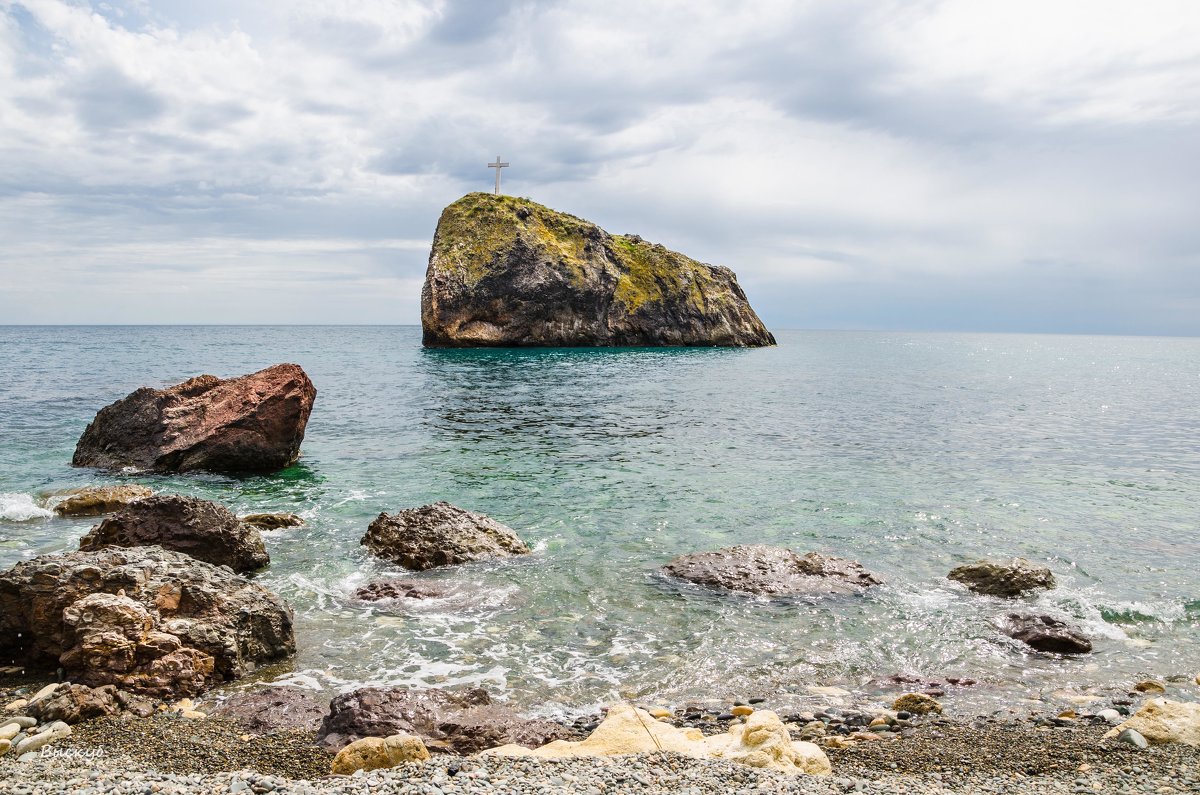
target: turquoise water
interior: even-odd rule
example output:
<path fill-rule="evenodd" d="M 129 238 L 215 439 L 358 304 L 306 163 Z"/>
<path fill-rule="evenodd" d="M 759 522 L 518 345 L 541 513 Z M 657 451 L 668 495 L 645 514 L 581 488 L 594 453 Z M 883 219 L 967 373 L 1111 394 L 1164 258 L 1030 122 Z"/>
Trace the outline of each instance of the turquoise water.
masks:
<path fill-rule="evenodd" d="M 624 696 L 664 702 L 761 694 L 803 702 L 812 686 L 834 686 L 869 696 L 886 691 L 874 680 L 893 674 L 972 677 L 980 683 L 948 695 L 971 708 L 1011 702 L 1015 695 L 1106 687 L 1149 676 L 1189 678 L 1200 672 L 1200 339 L 782 331 L 777 348 L 754 350 L 691 349 L 426 351 L 415 327 L 0 327 L 0 525 L 0 565 L 74 547 L 91 522 L 45 518 L 39 506 L 50 491 L 121 478 L 68 466 L 75 441 L 97 409 L 142 385 L 167 385 L 200 373 L 235 376 L 286 360 L 302 364 L 319 390 L 299 464 L 271 477 L 125 476 L 156 488 L 215 499 L 239 511 L 298 511 L 308 525 L 267 535 L 273 565 L 257 579 L 286 596 L 296 609 L 299 652 L 292 666 L 262 673 L 334 690 L 361 683 L 428 685 L 480 684 L 536 712 L 574 711 Z M 460 592 L 448 599 L 371 609 L 346 598 L 359 583 L 397 571 L 367 555 L 357 542 L 376 514 L 439 499 L 482 511 L 515 528 L 537 551 L 526 558 L 414 575 L 453 583 Z M 810 602 L 771 602 L 680 588 L 653 573 L 675 554 L 757 541 L 854 557 L 888 581 L 869 595 Z M 1011 605 L 963 591 L 943 579 L 950 567 L 983 556 L 1017 554 L 1047 563 L 1061 584 L 1028 605 L 1080 623 L 1095 640 L 1096 653 L 1076 660 L 1027 654 L 991 626 Z"/>

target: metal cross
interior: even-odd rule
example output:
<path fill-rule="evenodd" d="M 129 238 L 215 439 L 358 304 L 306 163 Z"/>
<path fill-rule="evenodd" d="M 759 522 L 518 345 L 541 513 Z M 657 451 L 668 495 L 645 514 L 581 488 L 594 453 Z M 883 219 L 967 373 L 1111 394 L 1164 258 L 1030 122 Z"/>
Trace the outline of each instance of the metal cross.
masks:
<path fill-rule="evenodd" d="M 497 154 L 496 162 L 487 164 L 489 168 L 496 168 L 495 194 L 500 195 L 501 177 L 501 169 L 510 165 L 508 162 L 501 162 L 501 158 Z"/>

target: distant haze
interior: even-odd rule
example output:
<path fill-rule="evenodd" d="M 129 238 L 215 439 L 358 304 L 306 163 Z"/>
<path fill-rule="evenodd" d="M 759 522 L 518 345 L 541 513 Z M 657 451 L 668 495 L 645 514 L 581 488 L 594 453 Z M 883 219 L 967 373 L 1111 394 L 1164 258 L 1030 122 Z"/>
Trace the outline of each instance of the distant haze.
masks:
<path fill-rule="evenodd" d="M 758 312 L 771 328 L 872 328 L 1200 334 L 1200 5 L 1193 1 L 1023 0 L 747 2 L 294 0 L 73 2 L 0 0 L 0 323 L 416 323 L 430 238 L 442 207 L 469 190 L 492 190 L 494 157 L 505 158 L 504 190 L 734 269 Z"/>

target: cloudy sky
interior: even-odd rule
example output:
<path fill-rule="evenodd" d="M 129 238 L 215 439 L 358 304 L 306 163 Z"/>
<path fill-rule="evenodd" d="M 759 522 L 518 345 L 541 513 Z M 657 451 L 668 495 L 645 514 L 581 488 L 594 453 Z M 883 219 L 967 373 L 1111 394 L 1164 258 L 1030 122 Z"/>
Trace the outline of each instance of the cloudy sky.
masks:
<path fill-rule="evenodd" d="M 179 0 L 111 2 L 0 1 L 0 323 L 416 323 L 428 247 L 441 207 L 468 191 L 491 189 L 490 159 L 504 155 L 506 190 L 734 269 L 766 323 L 774 328 L 861 328 L 1200 334 L 1200 5 L 1193 0 L 742 1 L 548 0 Z"/>

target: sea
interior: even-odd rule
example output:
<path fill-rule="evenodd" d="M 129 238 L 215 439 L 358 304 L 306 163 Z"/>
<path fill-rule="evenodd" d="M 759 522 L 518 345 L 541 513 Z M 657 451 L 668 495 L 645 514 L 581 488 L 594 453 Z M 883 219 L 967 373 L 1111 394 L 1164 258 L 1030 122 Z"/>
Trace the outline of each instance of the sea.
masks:
<path fill-rule="evenodd" d="M 1186 690 L 1200 667 L 1200 339 L 1006 334 L 780 331 L 778 347 L 759 349 L 567 349 L 425 350 L 417 326 L 0 327 L 0 569 L 30 557 L 72 550 L 95 520 L 55 518 L 45 506 L 55 491 L 125 481 L 218 501 L 238 512 L 298 512 L 306 525 L 265 534 L 272 565 L 254 578 L 294 606 L 299 651 L 291 662 L 257 671 L 247 684 L 295 684 L 334 694 L 363 684 L 448 688 L 478 686 L 534 715 L 581 714 L 619 698 L 670 706 L 695 700 L 761 697 L 778 706 L 844 699 L 867 701 L 940 682 L 952 707 L 980 714 L 1042 698 L 1125 692 L 1134 681 L 1153 678 Z M 233 377 L 281 362 L 301 364 L 319 389 L 298 464 L 270 476 L 115 474 L 69 466 L 75 442 L 98 409 L 142 386 L 163 387 L 202 373 Z M 781 600 L 706 591 L 662 577 L 657 570 L 675 555 L 757 542 L 854 558 L 886 581 L 860 596 Z M 535 551 L 519 558 L 409 573 L 370 556 L 359 540 L 377 515 L 440 500 L 484 513 L 514 528 Z M 975 595 L 944 577 L 953 566 L 982 558 L 1022 556 L 1051 567 L 1059 587 L 1015 601 Z M 1002 635 L 997 626 L 1013 610 L 1051 615 L 1076 625 L 1095 642 L 1093 653 L 1069 658 L 1037 653 Z M 449 597 L 371 606 L 351 599 L 355 587 L 389 575 L 451 584 Z"/>

